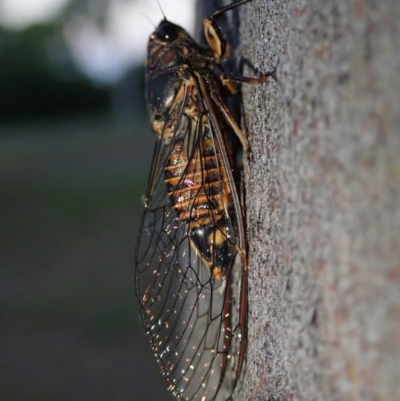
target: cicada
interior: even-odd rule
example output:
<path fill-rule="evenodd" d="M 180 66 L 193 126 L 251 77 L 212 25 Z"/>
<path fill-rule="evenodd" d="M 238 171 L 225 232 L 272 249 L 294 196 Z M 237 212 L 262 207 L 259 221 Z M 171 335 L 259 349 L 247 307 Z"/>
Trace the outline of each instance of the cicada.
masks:
<path fill-rule="evenodd" d="M 247 265 L 244 221 L 238 188 L 240 176 L 235 168 L 234 138 L 238 137 L 246 153 L 250 147 L 225 101 L 235 90 L 232 81 L 251 82 L 263 82 L 268 74 L 255 78 L 235 76 L 223 72 L 220 62 L 228 57 L 229 47 L 215 21 L 223 13 L 249 1 L 241 0 L 217 11 L 204 21 L 204 32 L 209 48 L 202 47 L 182 28 L 164 19 L 149 37 L 146 70 L 146 94 L 152 129 L 156 137 L 156 141 L 148 187 L 143 199 L 144 212 L 135 253 L 137 295 L 143 324 L 148 342 L 159 370 L 167 382 L 169 389 L 179 400 L 217 401 L 230 400 L 239 377 L 245 356 L 246 344 L 247 289 Z"/>

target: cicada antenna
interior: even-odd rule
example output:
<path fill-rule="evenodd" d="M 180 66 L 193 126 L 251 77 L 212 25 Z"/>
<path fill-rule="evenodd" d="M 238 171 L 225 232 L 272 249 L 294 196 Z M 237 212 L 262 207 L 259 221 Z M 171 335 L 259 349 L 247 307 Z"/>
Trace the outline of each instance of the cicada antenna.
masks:
<path fill-rule="evenodd" d="M 163 16 L 165 21 L 167 21 L 167 19 L 164 13 L 159 0 L 157 0 L 158 5 Z"/>
<path fill-rule="evenodd" d="M 144 17 L 153 27 L 155 30 L 156 26 L 152 20 L 145 14 L 144 13 L 140 13 L 140 15 Z"/>

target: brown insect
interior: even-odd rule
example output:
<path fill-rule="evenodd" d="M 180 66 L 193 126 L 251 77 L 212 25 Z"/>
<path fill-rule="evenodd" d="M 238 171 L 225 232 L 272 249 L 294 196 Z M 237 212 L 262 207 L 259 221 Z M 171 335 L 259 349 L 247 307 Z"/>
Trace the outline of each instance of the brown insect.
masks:
<path fill-rule="evenodd" d="M 142 321 L 147 339 L 159 370 L 167 382 L 170 390 L 179 400 L 230 400 L 245 358 L 246 342 L 247 290 L 247 265 L 244 221 L 238 191 L 239 176 L 234 167 L 235 150 L 232 145 L 236 136 L 247 153 L 250 147 L 226 104 L 226 98 L 234 92 L 233 80 L 250 83 L 264 82 L 272 73 L 253 78 L 222 73 L 220 62 L 228 56 L 229 46 L 223 38 L 215 20 L 224 13 L 251 0 L 241 0 L 216 11 L 204 21 L 204 32 L 209 48 L 205 48 L 196 43 L 184 29 L 164 19 L 149 38 L 146 70 L 147 102 L 156 143 L 148 188 L 143 199 L 145 208 L 135 253 L 137 293 Z"/>

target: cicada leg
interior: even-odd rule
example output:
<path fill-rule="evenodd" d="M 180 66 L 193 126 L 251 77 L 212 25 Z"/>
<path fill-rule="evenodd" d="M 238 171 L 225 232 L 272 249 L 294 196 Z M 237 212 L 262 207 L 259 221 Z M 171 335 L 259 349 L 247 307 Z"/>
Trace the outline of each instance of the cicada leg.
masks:
<path fill-rule="evenodd" d="M 230 49 L 230 47 L 226 40 L 224 39 L 219 27 L 216 23 L 215 19 L 221 15 L 226 12 L 242 5 L 252 0 L 241 0 L 226 6 L 216 11 L 203 21 L 204 31 L 205 37 L 209 46 L 212 50 L 215 63 L 219 64 L 220 62 L 228 57 Z"/>
<path fill-rule="evenodd" d="M 246 137 L 241 130 L 229 110 L 220 98 L 217 93 L 218 92 L 211 92 L 210 95 L 213 100 L 216 104 L 217 106 L 224 116 L 226 120 L 233 130 L 237 136 L 241 143 L 246 153 L 250 153 L 250 149 L 248 141 Z"/>
<path fill-rule="evenodd" d="M 276 69 L 261 75 L 253 77 L 239 75 L 237 74 L 223 72 L 220 77 L 222 83 L 226 88 L 230 88 L 231 86 L 231 82 L 237 82 L 249 84 L 260 84 L 266 82 L 266 80 L 270 77 L 272 77 L 275 81 L 276 79 Z"/>

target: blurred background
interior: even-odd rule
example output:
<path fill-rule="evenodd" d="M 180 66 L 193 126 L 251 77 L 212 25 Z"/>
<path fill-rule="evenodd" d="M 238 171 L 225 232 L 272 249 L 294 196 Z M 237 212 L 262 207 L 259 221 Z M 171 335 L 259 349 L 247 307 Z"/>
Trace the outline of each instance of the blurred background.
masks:
<path fill-rule="evenodd" d="M 140 198 L 144 190 L 151 160 L 153 141 L 144 104 L 143 68 L 148 36 L 162 17 L 157 0 L 0 0 L 0 364 L 0 397 L 2 401 L 31 400 L 49 401 L 68 400 L 169 400 L 164 383 L 155 373 L 144 345 L 135 302 L 133 276 L 133 253 L 141 210 Z M 193 32 L 194 2 L 187 0 L 160 0 L 161 7 L 168 18 Z"/>

